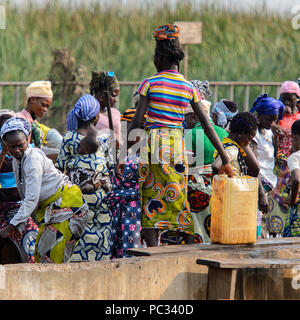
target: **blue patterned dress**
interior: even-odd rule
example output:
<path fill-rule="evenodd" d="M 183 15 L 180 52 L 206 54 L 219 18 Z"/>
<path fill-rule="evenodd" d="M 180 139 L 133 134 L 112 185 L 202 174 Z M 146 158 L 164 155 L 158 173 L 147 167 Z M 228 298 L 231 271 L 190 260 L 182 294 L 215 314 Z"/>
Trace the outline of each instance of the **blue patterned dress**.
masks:
<path fill-rule="evenodd" d="M 82 191 L 85 199 L 89 207 L 89 218 L 83 234 L 75 248 L 71 261 L 96 261 L 110 258 L 111 246 L 111 234 L 112 216 L 104 200 L 106 196 L 107 192 L 103 187 L 93 188 L 93 183 L 96 180 L 105 180 L 110 182 L 110 177 L 113 171 L 113 166 L 109 160 L 108 154 L 107 135 L 103 134 L 97 137 L 101 144 L 96 153 L 85 155 L 77 155 L 81 139 L 85 136 L 72 131 L 69 131 L 64 135 L 56 166 L 62 170 L 66 170 L 72 182 L 78 185 Z"/>

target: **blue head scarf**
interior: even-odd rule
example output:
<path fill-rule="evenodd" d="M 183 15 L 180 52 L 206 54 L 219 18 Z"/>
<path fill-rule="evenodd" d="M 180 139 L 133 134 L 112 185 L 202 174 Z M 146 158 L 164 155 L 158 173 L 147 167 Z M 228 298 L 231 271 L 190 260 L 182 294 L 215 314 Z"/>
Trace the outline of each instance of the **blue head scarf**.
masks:
<path fill-rule="evenodd" d="M 100 104 L 97 99 L 95 99 L 91 94 L 87 94 L 79 98 L 74 107 L 69 113 L 67 117 L 67 130 L 72 131 L 76 130 L 78 126 L 78 120 L 83 121 L 87 121 L 91 120 L 96 117 L 100 110 Z"/>
<path fill-rule="evenodd" d="M 281 120 L 284 112 L 285 108 L 284 104 L 280 101 L 268 96 L 268 94 L 263 94 L 259 96 L 258 96 L 255 101 L 251 110 L 249 111 L 252 113 L 256 111 L 258 114 L 269 115 L 277 115 L 279 120 Z"/>

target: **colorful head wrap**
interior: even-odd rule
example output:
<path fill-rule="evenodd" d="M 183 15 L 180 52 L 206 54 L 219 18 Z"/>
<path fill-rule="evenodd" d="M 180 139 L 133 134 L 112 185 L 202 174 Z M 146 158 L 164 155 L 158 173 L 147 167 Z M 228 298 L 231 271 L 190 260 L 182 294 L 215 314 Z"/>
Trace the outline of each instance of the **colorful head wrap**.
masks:
<path fill-rule="evenodd" d="M 119 82 L 117 78 L 114 73 L 115 72 L 109 71 L 111 72 L 105 72 L 101 71 L 101 72 L 92 71 L 92 78 L 89 85 L 90 85 L 90 92 L 93 96 L 97 91 L 101 90 L 100 91 L 109 89 L 109 91 L 111 91 L 115 88 L 116 88 L 120 87 Z M 108 89 L 107 87 L 108 84 Z"/>
<path fill-rule="evenodd" d="M 165 25 L 159 26 L 153 33 L 155 40 L 164 40 L 168 39 L 177 38 L 179 37 L 179 27 L 175 25 L 167 24 Z"/>
<path fill-rule="evenodd" d="M 250 112 L 253 113 L 255 110 L 258 114 L 269 115 L 277 115 L 280 121 L 282 119 L 283 113 L 285 109 L 285 108 L 284 104 L 280 101 L 268 96 L 268 94 L 262 94 L 257 97 Z"/>
<path fill-rule="evenodd" d="M 136 112 L 136 109 L 133 109 L 132 108 L 125 110 L 125 111 L 121 116 L 121 121 L 130 121 L 128 122 L 132 121 L 133 118 Z"/>
<path fill-rule="evenodd" d="M 197 90 L 199 93 L 203 93 L 206 97 L 212 96 L 212 92 L 213 91 L 209 90 L 209 82 L 207 80 L 203 81 L 197 80 L 192 80 L 190 81 Z"/>
<path fill-rule="evenodd" d="M 26 136 L 27 137 L 30 135 L 31 131 L 31 126 L 29 122 L 22 118 L 14 117 L 9 119 L 3 124 L 3 125 L 1 129 L 0 134 L 1 139 L 3 139 L 3 137 L 6 133 L 14 131 L 22 131 Z"/>
<path fill-rule="evenodd" d="M 130 109 L 125 110 L 123 114 L 121 116 L 121 121 L 124 121 L 131 122 L 136 112 L 136 109 L 132 108 L 128 108 Z M 146 120 L 147 116 L 146 112 L 144 116 L 144 121 Z"/>
<path fill-rule="evenodd" d="M 53 93 L 51 87 L 51 82 L 49 81 L 34 81 L 36 82 L 32 82 L 26 89 L 26 95 L 28 99 L 31 97 L 38 97 L 47 98 L 51 98 L 53 97 Z"/>
<path fill-rule="evenodd" d="M 78 120 L 83 121 L 87 121 L 91 120 L 97 116 L 97 115 L 100 111 L 100 104 L 97 99 L 96 99 L 91 95 L 87 94 L 79 98 L 74 107 L 69 113 L 67 117 L 67 130 L 72 131 L 76 130 L 78 126 Z"/>
<path fill-rule="evenodd" d="M 233 120 L 231 119 L 238 113 L 238 109 L 236 112 L 231 112 L 223 102 L 226 99 L 221 99 L 215 106 L 212 112 L 216 114 L 217 114 L 218 121 L 218 125 L 221 126 L 226 126 L 229 120 Z"/>
<path fill-rule="evenodd" d="M 284 82 L 283 82 L 280 88 L 280 94 L 285 93 L 293 93 L 297 95 L 297 97 L 300 97 L 300 90 L 299 86 L 296 82 L 292 81 L 286 81 Z"/>

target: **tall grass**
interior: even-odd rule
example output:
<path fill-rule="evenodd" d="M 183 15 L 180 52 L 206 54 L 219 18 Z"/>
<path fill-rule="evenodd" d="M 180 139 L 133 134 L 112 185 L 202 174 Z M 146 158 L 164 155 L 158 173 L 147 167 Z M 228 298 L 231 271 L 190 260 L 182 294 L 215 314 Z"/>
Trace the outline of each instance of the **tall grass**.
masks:
<path fill-rule="evenodd" d="M 203 21 L 203 43 L 189 46 L 189 79 L 283 81 L 287 79 L 297 79 L 299 75 L 300 56 L 298 47 L 300 32 L 292 28 L 290 18 L 270 14 L 259 10 L 250 13 L 242 12 L 227 12 L 216 6 L 195 6 L 189 1 L 179 1 L 174 9 L 168 1 L 163 1 L 163 8 L 152 8 L 148 2 L 142 6 L 129 8 L 120 7 L 117 1 L 108 9 L 100 4 L 94 4 L 88 8 L 84 7 L 60 6 L 56 0 L 42 8 L 32 5 L 24 11 L 6 4 L 6 30 L 0 30 L 0 81 L 48 79 L 54 50 L 60 48 L 71 48 L 77 65 L 85 65 L 89 71 L 86 81 L 90 81 L 91 70 L 114 70 L 119 80 L 134 80 L 139 81 L 155 73 L 153 62 L 154 41 L 152 35 L 153 30 L 159 25 L 176 21 Z M 131 90 L 123 88 L 120 97 L 120 109 L 123 110 L 131 105 Z M 12 93 L 4 93 L 4 107 L 8 107 L 12 102 Z"/>

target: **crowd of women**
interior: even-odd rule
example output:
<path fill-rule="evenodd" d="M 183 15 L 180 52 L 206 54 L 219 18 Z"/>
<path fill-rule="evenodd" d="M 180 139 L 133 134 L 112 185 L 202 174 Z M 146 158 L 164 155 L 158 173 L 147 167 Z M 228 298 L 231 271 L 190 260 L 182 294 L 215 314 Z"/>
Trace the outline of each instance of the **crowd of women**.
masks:
<path fill-rule="evenodd" d="M 135 95 L 135 105 L 121 114 L 115 106 L 118 100 L 120 88 L 116 75 L 112 72 L 93 72 L 90 84 L 90 94 L 81 96 L 67 116 L 67 131 L 63 135 L 39 122 L 52 104 L 53 96 L 50 81 L 35 81 L 26 88 L 27 104 L 18 114 L 10 110 L 0 110 L 0 132 L 1 142 L 0 165 L 0 237 L 15 239 L 27 254 L 28 262 L 50 262 L 59 263 L 83 261 L 96 261 L 115 258 L 129 257 L 128 248 L 174 244 L 208 243 L 210 239 L 210 204 L 213 174 L 226 174 L 230 177 L 244 175 L 257 177 L 259 184 L 257 215 L 257 237 L 299 236 L 300 230 L 298 211 L 298 194 L 300 183 L 300 113 L 298 106 L 300 91 L 298 84 L 293 81 L 285 81 L 280 88 L 280 97 L 273 98 L 266 93 L 258 96 L 249 112 L 240 112 L 237 103 L 223 98 L 211 109 L 209 81 L 196 80 L 188 81 L 179 72 L 180 61 L 185 57 L 178 38 L 180 29 L 174 25 L 164 25 L 157 28 L 153 34 L 155 41 L 154 64 L 158 73 L 142 81 Z"/>

